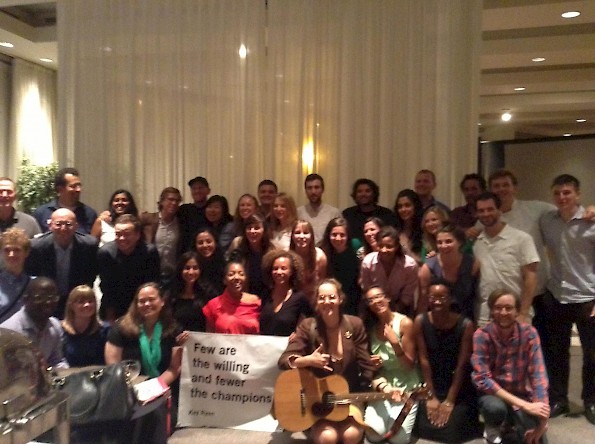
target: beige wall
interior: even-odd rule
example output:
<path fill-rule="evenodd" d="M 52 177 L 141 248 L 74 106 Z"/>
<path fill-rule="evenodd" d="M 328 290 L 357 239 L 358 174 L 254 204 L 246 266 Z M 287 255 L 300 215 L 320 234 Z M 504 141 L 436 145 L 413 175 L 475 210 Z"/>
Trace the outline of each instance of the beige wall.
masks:
<path fill-rule="evenodd" d="M 504 149 L 505 155 L 505 167 L 513 172 L 519 178 L 519 192 L 518 197 L 522 199 L 533 199 L 551 202 L 550 186 L 552 181 L 557 175 L 567 173 L 577 177 L 581 182 L 582 200 L 583 204 L 595 204 L 595 183 L 593 179 L 595 172 L 595 137 L 591 138 L 575 139 L 539 142 L 506 144 Z"/>

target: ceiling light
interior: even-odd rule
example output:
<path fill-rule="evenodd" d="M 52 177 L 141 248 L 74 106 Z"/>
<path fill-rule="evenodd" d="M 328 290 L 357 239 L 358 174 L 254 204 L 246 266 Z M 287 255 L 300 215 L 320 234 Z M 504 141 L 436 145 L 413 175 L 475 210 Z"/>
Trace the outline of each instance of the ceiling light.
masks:
<path fill-rule="evenodd" d="M 536 57 L 531 59 L 533 60 L 531 61 L 536 62 L 542 62 L 546 60 L 544 57 Z"/>
<path fill-rule="evenodd" d="M 573 135 L 570 133 L 566 133 L 562 135 L 565 137 L 569 137 Z"/>
<path fill-rule="evenodd" d="M 563 13 L 560 15 L 564 18 L 573 18 L 577 17 L 582 14 L 578 11 L 568 11 Z"/>
<path fill-rule="evenodd" d="M 40 58 L 39 60 L 46 63 L 50 63 L 54 61 L 53 60 L 49 58 Z"/>
<path fill-rule="evenodd" d="M 523 91 L 527 88 L 523 87 L 517 87 L 513 89 L 516 91 Z"/>
<path fill-rule="evenodd" d="M 11 43 L 7 42 L 0 42 L 0 46 L 8 48 L 12 48 L 15 46 Z"/>
<path fill-rule="evenodd" d="M 578 123 L 582 123 L 586 122 L 586 119 L 576 119 L 577 124 Z"/>
<path fill-rule="evenodd" d="M 505 110 L 502 114 L 501 116 L 501 120 L 505 122 L 507 122 L 511 120 L 512 119 L 512 115 L 509 110 Z"/>

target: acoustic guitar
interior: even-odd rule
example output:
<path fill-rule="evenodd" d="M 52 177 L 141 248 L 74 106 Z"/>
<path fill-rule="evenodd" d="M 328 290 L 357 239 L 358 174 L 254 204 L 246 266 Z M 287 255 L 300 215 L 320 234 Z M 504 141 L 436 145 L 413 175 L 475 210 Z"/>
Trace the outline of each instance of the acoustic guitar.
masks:
<path fill-rule="evenodd" d="M 300 368 L 282 372 L 278 377 L 275 385 L 273 409 L 275 417 L 283 428 L 292 432 L 299 432 L 309 428 L 320 419 L 326 419 L 332 421 L 343 421 L 349 414 L 349 405 L 354 402 L 368 402 L 392 398 L 392 393 L 373 392 L 349 393 L 348 383 L 342 376 L 334 375 L 322 378 L 315 377 L 309 369 Z M 403 396 L 407 399 L 425 399 L 430 396 L 428 388 L 423 384 Z"/>

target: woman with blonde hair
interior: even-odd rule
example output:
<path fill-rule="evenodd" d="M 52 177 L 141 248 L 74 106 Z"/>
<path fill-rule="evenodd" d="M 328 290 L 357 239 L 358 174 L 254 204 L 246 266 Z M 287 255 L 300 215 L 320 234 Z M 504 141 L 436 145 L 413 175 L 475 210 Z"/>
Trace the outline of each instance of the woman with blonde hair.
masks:
<path fill-rule="evenodd" d="M 286 193 L 283 192 L 278 194 L 274 201 L 273 208 L 270 218 L 270 227 L 272 232 L 271 239 L 275 247 L 281 249 L 288 250 L 290 245 L 292 229 L 293 225 L 297 219 L 297 209 L 294 199 Z"/>
<path fill-rule="evenodd" d="M 327 259 L 326 255 L 323 250 L 315 246 L 314 232 L 311 224 L 304 220 L 297 220 L 293 225 L 291 232 L 291 237 L 289 250 L 294 252 L 302 259 L 304 266 L 304 276 L 301 289 L 306 295 L 314 306 L 314 299 L 315 289 L 318 282 L 326 277 Z"/>
<path fill-rule="evenodd" d="M 110 327 L 108 323 L 102 323 L 98 317 L 97 303 L 96 296 L 92 288 L 86 285 L 79 285 L 70 292 L 66 304 L 65 316 L 61 324 L 64 331 L 63 350 L 66 359 L 71 367 L 80 367 L 104 364 L 104 349 Z"/>

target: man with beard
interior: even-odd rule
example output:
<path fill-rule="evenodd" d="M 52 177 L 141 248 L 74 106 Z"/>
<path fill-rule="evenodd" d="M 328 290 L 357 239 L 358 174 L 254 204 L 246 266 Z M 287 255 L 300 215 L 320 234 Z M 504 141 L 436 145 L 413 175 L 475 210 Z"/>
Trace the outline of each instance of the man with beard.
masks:
<path fill-rule="evenodd" d="M 305 205 L 298 207 L 297 211 L 299 219 L 308 221 L 312 224 L 316 244 L 322 240 L 326 227 L 330 220 L 341 216 L 341 212 L 336 208 L 322 202 L 322 195 L 325 189 L 324 180 L 319 174 L 310 174 L 305 178 L 304 187 L 309 203 Z"/>
<path fill-rule="evenodd" d="M 362 178 L 356 180 L 353 186 L 351 196 L 357 205 L 344 209 L 343 212 L 343 217 L 347 220 L 351 239 L 358 238 L 361 242 L 364 238 L 363 231 L 363 227 L 367 219 L 371 217 L 377 217 L 383 221 L 388 226 L 396 226 L 397 220 L 395 213 L 389 209 L 378 205 L 379 197 L 379 187 L 372 179 Z"/>
<path fill-rule="evenodd" d="M 495 289 L 504 288 L 516 294 L 520 294 L 521 303 L 519 313 L 519 320 L 526 322 L 530 321 L 532 303 L 536 287 L 536 275 L 537 265 L 540 260 L 535 245 L 531 236 L 523 231 L 513 228 L 501 220 L 500 203 L 498 196 L 490 192 L 485 192 L 478 197 L 476 203 L 478 219 L 484 227 L 483 231 L 478 237 L 473 248 L 474 255 L 480 262 L 480 271 L 479 298 L 476 302 L 476 318 L 481 327 L 489 321 L 489 310 L 487 304 L 488 297 Z"/>
<path fill-rule="evenodd" d="M 472 372 L 472 381 L 480 393 L 479 407 L 485 423 L 484 437 L 487 443 L 522 442 L 534 444 L 548 442 L 545 436 L 550 410 L 548 399 L 548 382 L 538 333 L 533 326 L 517 320 L 522 301 L 517 295 L 505 290 L 499 289 L 491 293 L 487 301 L 493 320 L 489 324 L 476 330 L 473 337 Z M 512 432 L 516 435 L 510 442 L 506 434 Z"/>

